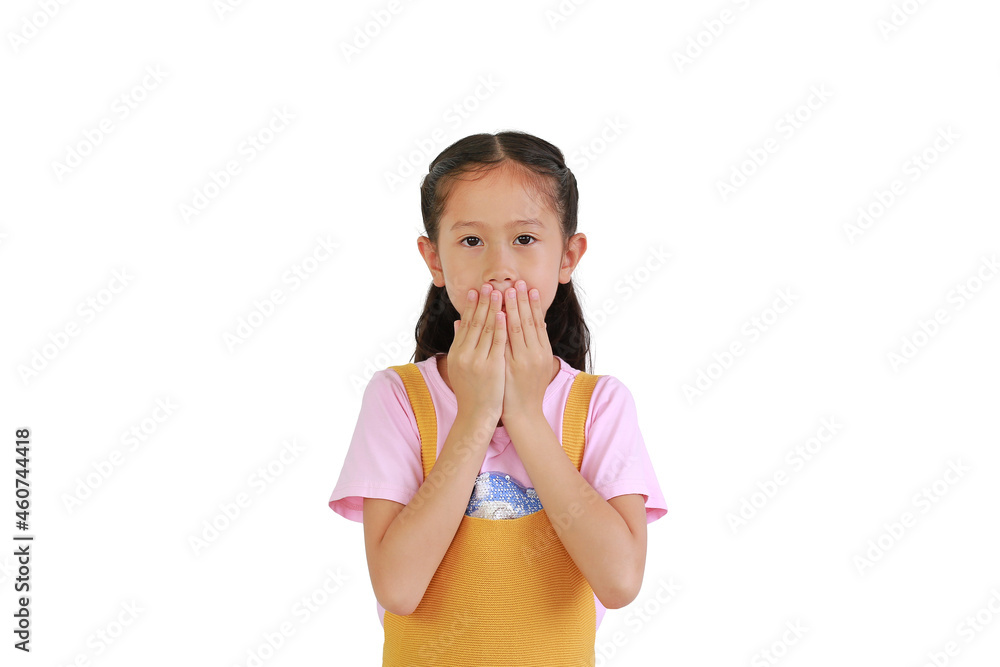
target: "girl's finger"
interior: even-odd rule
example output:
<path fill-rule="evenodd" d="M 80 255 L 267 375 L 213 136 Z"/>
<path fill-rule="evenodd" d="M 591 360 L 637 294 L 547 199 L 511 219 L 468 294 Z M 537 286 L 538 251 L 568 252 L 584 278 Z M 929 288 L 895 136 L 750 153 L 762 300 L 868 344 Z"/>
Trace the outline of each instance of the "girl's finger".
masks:
<path fill-rule="evenodd" d="M 456 346 L 461 345 L 467 336 L 468 326 L 462 326 L 462 322 L 467 323 L 472 321 L 472 314 L 476 305 L 479 300 L 478 291 L 470 289 L 467 294 L 464 310 L 458 323 L 458 327 L 454 341 Z"/>
<path fill-rule="evenodd" d="M 525 281 L 518 281 L 516 286 L 517 300 L 517 306 L 523 327 L 523 334 L 526 347 L 533 347 L 540 342 L 536 329 L 537 316 L 533 312 L 528 300 L 528 290 Z"/>
<path fill-rule="evenodd" d="M 525 349 L 525 341 L 523 329 L 523 325 L 516 297 L 516 290 L 513 288 L 508 288 L 505 292 L 509 341 L 511 348 L 513 357 L 517 358 L 518 354 Z"/>
<path fill-rule="evenodd" d="M 474 346 L 478 346 L 482 332 L 490 306 L 490 292 L 493 287 L 487 284 L 480 288 L 478 302 L 469 323 L 470 330 L 467 336 L 472 340 L 468 341 Z"/>
<path fill-rule="evenodd" d="M 528 296 L 531 311 L 535 325 L 535 330 L 540 345 L 546 348 L 549 344 L 545 319 L 540 300 L 540 294 L 537 289 L 532 289 Z"/>
<path fill-rule="evenodd" d="M 496 321 L 496 328 L 491 348 L 489 352 L 489 357 L 494 357 L 497 355 L 504 356 L 506 351 L 507 338 L 506 333 L 506 321 L 502 312 L 498 310 L 491 312 Z"/>
<path fill-rule="evenodd" d="M 478 351 L 482 352 L 489 353 L 489 348 L 493 343 L 494 333 L 498 326 L 498 322 L 496 313 L 500 311 L 500 293 L 496 290 L 492 290 L 489 296 L 489 307 L 484 319 L 483 329 L 481 337 L 476 347 Z"/>

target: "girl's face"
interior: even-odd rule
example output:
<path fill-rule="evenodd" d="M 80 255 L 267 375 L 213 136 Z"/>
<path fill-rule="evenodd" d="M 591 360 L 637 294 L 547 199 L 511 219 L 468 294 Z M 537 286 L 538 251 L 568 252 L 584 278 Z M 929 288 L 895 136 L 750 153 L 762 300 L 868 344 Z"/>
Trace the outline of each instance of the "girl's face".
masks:
<path fill-rule="evenodd" d="M 446 288 L 449 298 L 460 314 L 464 312 L 469 290 L 480 291 L 485 283 L 505 293 L 520 280 L 525 281 L 527 290 L 539 289 L 541 307 L 545 313 L 553 301 L 558 283 L 568 283 L 575 267 L 586 250 L 586 237 L 581 232 L 573 235 L 564 248 L 560 223 L 557 214 L 544 200 L 537 201 L 519 171 L 499 167 L 476 179 L 454 181 L 440 223 L 437 247 L 425 236 L 418 238 L 418 247 L 432 274 L 435 286 Z M 506 311 L 506 298 L 501 300 L 501 309 Z"/>

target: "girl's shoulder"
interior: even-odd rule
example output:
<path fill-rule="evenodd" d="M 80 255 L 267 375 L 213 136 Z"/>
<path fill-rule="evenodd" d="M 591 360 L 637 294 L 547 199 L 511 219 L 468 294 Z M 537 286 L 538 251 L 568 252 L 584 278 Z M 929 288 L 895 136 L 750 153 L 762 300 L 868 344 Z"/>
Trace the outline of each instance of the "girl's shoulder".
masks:
<path fill-rule="evenodd" d="M 592 423 L 596 420 L 618 420 L 633 421 L 637 420 L 635 399 L 632 392 L 625 382 L 617 376 L 612 374 L 594 374 L 599 376 L 595 384 L 591 398 L 588 421 Z"/>
<path fill-rule="evenodd" d="M 596 373 L 590 373 L 597 377 L 594 390 L 595 399 L 599 397 L 606 398 L 620 394 L 626 394 L 631 396 L 631 392 L 626 384 L 619 376 L 608 373 Z M 574 378 L 581 371 L 568 366 Z"/>
<path fill-rule="evenodd" d="M 391 409 L 395 412 L 397 407 L 412 420 L 414 416 L 406 383 L 396 367 L 412 365 L 418 370 L 420 379 L 435 404 L 444 400 L 442 387 L 443 383 L 436 369 L 436 359 L 433 357 L 419 362 L 405 362 L 390 365 L 375 371 L 365 387 L 362 401 L 363 411 L 366 405 L 373 411 Z"/>

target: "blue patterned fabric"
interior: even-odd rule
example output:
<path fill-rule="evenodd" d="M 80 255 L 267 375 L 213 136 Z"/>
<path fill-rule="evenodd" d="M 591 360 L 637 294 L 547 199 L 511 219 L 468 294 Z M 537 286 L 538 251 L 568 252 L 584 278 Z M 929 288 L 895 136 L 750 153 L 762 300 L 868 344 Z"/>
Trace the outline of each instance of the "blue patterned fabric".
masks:
<path fill-rule="evenodd" d="M 508 474 L 493 472 L 484 472 L 477 476 L 472 494 L 465 514 L 468 516 L 489 519 L 513 519 L 533 514 L 543 508 L 534 489 L 525 487 Z"/>

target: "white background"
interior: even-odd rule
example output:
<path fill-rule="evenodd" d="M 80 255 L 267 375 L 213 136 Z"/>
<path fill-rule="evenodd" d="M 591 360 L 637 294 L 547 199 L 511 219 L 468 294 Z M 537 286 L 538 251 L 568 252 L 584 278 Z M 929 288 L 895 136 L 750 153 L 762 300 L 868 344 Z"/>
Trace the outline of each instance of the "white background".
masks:
<path fill-rule="evenodd" d="M 220 13 L 220 2 L 13 2 L 3 9 L 0 282 L 4 475 L 1 508 L 4 664 L 167 664 L 264 665 L 380 665 L 382 635 L 365 562 L 362 530 L 327 507 L 352 434 L 364 386 L 374 370 L 412 358 L 413 328 L 431 277 L 417 251 L 420 179 L 434 155 L 467 134 L 518 128 L 562 148 L 581 188 L 579 226 L 590 245 L 574 277 L 589 315 L 597 373 L 615 375 L 628 386 L 670 512 L 650 526 L 644 589 L 630 606 L 609 612 L 598 632 L 598 664 L 766 665 L 765 649 L 783 665 L 925 664 L 988 665 L 1000 655 L 998 391 L 1000 300 L 997 181 L 1000 54 L 997 3 L 889 1 L 591 2 L 428 2 L 378 3 L 245 2 Z M 31 655 L 14 650 L 14 429 L 31 428 Z M 275 289 L 285 297 L 238 345 L 226 341 Z M 241 167 L 223 188 L 210 186 L 231 159 Z M 228 523 L 222 511 L 243 493 L 251 501 Z M 267 133 L 276 108 L 294 116 L 279 132 Z M 265 641 L 284 626 L 293 631 L 274 652 Z M 817 436 L 808 462 L 798 466 L 794 452 Z M 312 270 L 299 285 L 282 279 L 295 266 Z M 300 451 L 286 464 L 272 463 L 292 440 Z M 257 469 L 281 470 L 261 487 Z M 209 187 L 201 211 L 182 215 Z M 248 137 L 266 140 L 249 160 Z M 857 227 L 859 206 L 877 214 Z M 771 310 L 783 290 L 793 305 Z M 709 374 L 697 396 L 684 391 Z"/>

